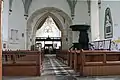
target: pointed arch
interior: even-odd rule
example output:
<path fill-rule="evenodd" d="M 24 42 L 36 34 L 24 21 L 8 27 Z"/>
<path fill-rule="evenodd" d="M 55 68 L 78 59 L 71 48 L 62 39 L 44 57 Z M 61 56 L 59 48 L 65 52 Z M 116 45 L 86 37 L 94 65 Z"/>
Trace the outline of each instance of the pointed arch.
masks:
<path fill-rule="evenodd" d="M 49 12 L 48 13 L 44 13 L 46 14 L 42 15 L 41 19 L 40 17 L 39 19 L 36 23 L 35 28 L 34 26 L 35 33 L 37 29 L 41 28 L 41 27 L 45 21 L 48 17 L 48 16 L 52 17 L 52 18 L 58 27 L 59 30 L 62 31 L 62 24 L 60 20 L 53 14 Z"/>
<path fill-rule="evenodd" d="M 62 39 L 63 43 L 62 43 L 64 47 L 64 48 L 68 48 L 68 43 L 69 42 L 69 44 L 73 44 L 71 42 L 73 41 L 68 41 L 66 43 L 66 37 L 67 39 L 70 38 L 69 40 L 72 40 L 72 38 L 68 36 L 70 36 L 73 34 L 71 33 L 72 31 L 71 29 L 71 32 L 69 27 L 72 23 L 72 21 L 70 17 L 63 11 L 57 8 L 51 7 L 46 7 L 41 9 L 40 9 L 36 11 L 31 15 L 27 21 L 26 38 L 27 36 L 26 41 L 27 45 L 26 46 L 27 49 L 30 49 L 30 46 L 35 44 L 35 38 L 36 34 L 35 36 L 37 30 L 40 28 L 41 28 L 42 24 L 44 23 L 48 16 L 52 17 L 52 18 L 58 27 L 58 28 L 61 32 Z"/>

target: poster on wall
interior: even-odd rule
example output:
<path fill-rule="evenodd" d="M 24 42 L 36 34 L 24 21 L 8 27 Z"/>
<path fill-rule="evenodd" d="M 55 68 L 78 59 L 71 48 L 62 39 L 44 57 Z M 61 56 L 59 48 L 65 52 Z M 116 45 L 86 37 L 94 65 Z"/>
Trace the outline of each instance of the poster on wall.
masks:
<path fill-rule="evenodd" d="M 104 35 L 105 39 L 110 38 L 114 37 L 113 36 L 113 24 L 112 20 L 111 11 L 109 7 L 107 7 L 105 11 L 105 15 L 104 28 Z"/>

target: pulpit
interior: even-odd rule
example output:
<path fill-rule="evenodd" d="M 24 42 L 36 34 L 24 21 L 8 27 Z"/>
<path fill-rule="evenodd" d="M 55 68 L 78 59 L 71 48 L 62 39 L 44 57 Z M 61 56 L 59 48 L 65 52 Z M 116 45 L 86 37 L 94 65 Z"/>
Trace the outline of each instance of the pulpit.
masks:
<path fill-rule="evenodd" d="M 79 35 L 78 43 L 73 43 L 73 48 L 76 49 L 74 48 L 87 50 L 89 49 L 88 45 L 89 41 L 87 30 L 88 30 L 90 26 L 88 25 L 72 25 L 69 27 L 73 30 L 71 31 L 79 31 L 80 32 Z"/>

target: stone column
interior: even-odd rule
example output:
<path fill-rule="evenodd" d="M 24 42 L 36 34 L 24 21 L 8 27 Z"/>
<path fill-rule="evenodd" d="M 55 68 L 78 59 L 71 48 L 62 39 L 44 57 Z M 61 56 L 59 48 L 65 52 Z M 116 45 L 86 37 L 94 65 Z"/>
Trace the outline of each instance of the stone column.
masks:
<path fill-rule="evenodd" d="M 90 13 L 91 11 L 90 17 L 91 15 L 91 40 L 93 41 L 99 39 L 100 34 L 99 29 L 99 13 L 98 0 L 91 0 L 91 9 Z"/>
<path fill-rule="evenodd" d="M 69 49 L 72 45 L 73 38 L 72 33 L 72 29 L 69 28 L 68 31 L 68 47 Z"/>
<path fill-rule="evenodd" d="M 1 38 L 0 39 L 0 78 L 2 78 L 2 47 L 1 44 L 2 46 L 2 42 Z M 0 1 L 0 37 L 1 37 L 1 0 Z"/>
<path fill-rule="evenodd" d="M 10 33 L 11 29 L 9 29 L 8 25 L 9 27 L 8 22 L 9 17 L 8 19 L 9 13 L 9 1 L 8 0 L 4 0 L 3 3 L 4 7 L 3 5 L 3 9 L 1 13 L 2 13 L 2 18 L 1 16 L 2 22 L 1 26 L 2 24 L 2 29 L 1 27 L 2 31 L 2 40 L 6 42 L 7 48 L 8 50 L 9 46 L 9 38 L 11 37 L 7 37 L 11 35 L 8 35 L 12 33 Z"/>
<path fill-rule="evenodd" d="M 62 50 L 67 50 L 68 48 L 68 39 L 67 41 L 68 37 L 67 34 L 67 30 L 63 30 L 62 35 Z"/>

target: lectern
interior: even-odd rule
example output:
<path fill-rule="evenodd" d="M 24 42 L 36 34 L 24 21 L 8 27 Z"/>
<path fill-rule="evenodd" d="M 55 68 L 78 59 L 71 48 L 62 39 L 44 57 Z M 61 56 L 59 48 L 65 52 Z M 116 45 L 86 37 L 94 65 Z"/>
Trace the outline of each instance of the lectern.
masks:
<path fill-rule="evenodd" d="M 89 39 L 87 31 L 90 27 L 89 25 L 72 25 L 69 27 L 73 30 L 71 31 L 79 31 L 80 32 L 79 35 L 78 43 L 73 43 L 73 48 L 76 49 L 74 48 L 87 50 L 89 49 L 89 44 L 88 46 L 89 40 Z"/>

